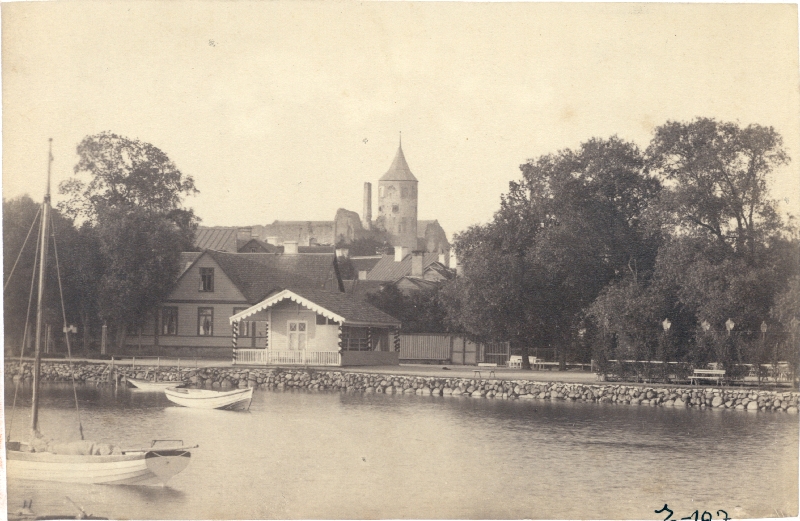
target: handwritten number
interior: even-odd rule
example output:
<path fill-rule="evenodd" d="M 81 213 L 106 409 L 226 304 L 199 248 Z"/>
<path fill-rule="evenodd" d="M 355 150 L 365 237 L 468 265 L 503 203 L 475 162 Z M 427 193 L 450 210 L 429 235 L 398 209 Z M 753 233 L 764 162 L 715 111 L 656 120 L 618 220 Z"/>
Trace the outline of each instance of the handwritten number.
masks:
<path fill-rule="evenodd" d="M 668 514 L 664 521 L 668 521 L 672 518 L 673 511 L 669 509 L 667 504 L 665 504 L 663 508 L 659 510 L 656 510 L 653 512 L 658 513 L 662 513 L 666 511 Z"/>
<path fill-rule="evenodd" d="M 696 509 L 693 513 L 686 517 L 680 519 L 683 521 L 684 520 L 691 520 L 693 516 L 693 520 L 695 521 L 698 521 L 698 512 Z"/>
<path fill-rule="evenodd" d="M 701 520 L 704 521 L 711 521 L 713 516 L 712 515 L 712 514 L 706 511 L 704 511 L 701 517 Z M 706 515 L 708 515 L 707 519 L 706 516 Z"/>
<path fill-rule="evenodd" d="M 716 512 L 719 517 L 719 513 L 722 512 L 725 514 L 724 517 L 723 521 L 730 521 L 730 519 L 727 512 L 723 510 L 719 510 Z"/>

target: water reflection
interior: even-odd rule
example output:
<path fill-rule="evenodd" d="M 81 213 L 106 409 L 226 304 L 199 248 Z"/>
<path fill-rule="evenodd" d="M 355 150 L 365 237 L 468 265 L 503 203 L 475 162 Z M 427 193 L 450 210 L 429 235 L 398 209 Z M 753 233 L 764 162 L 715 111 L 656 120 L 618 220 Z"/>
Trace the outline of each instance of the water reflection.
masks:
<path fill-rule="evenodd" d="M 9 506 L 14 507 L 32 497 L 36 505 L 58 507 L 64 496 L 82 499 L 91 513 L 117 518 L 163 519 L 256 518 L 648 518 L 665 503 L 683 518 L 696 509 L 733 511 L 736 506 L 753 517 L 797 513 L 798 417 L 780 414 L 541 401 L 511 401 L 450 397 L 290 391 L 278 392 L 256 391 L 250 412 L 206 411 L 174 407 L 163 395 L 110 388 L 80 387 L 79 396 L 87 438 L 133 447 L 148 443 L 152 438 L 176 438 L 197 445 L 190 466 L 165 488 L 118 487 L 9 482 Z M 45 387 L 41 420 L 46 433 L 77 431 L 70 385 Z M 18 410 L 13 431 L 27 428 L 26 411 Z M 17 408 L 29 406 L 30 393 L 22 391 Z"/>

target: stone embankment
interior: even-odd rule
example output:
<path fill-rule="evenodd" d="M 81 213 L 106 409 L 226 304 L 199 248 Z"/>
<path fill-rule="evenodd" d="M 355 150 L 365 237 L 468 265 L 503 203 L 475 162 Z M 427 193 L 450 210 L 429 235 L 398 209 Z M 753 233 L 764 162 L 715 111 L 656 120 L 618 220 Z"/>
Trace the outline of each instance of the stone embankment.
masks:
<path fill-rule="evenodd" d="M 350 392 L 408 394 L 443 396 L 463 396 L 476 398 L 558 400 L 670 407 L 690 407 L 784 412 L 797 414 L 800 393 L 776 390 L 758 390 L 749 388 L 675 387 L 644 386 L 637 384 L 586 384 L 494 379 L 440 378 L 405 375 L 391 375 L 331 370 L 316 370 L 304 368 L 205 368 L 188 370 L 175 367 L 164 367 L 159 370 L 159 381 L 182 381 L 194 386 L 222 389 L 240 387 L 283 390 L 292 389 Z M 73 365 L 74 379 L 79 382 L 93 384 L 123 382 L 126 377 L 146 378 L 146 371 L 123 366 L 81 363 Z M 42 363 L 43 381 L 71 381 L 70 369 L 67 363 Z M 32 363 L 23 364 L 22 371 L 17 363 L 7 362 L 5 368 L 6 377 L 15 381 L 32 379 Z"/>

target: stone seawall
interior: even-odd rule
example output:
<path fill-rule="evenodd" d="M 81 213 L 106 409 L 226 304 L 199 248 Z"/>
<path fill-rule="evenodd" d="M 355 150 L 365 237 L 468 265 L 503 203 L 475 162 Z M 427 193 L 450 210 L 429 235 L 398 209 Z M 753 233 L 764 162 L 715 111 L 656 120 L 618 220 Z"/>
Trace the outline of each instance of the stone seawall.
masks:
<path fill-rule="evenodd" d="M 320 370 L 304 368 L 204 368 L 179 371 L 177 367 L 162 367 L 158 379 L 166 381 L 182 381 L 193 386 L 224 389 L 239 387 L 252 387 L 260 389 L 299 389 L 346 392 L 385 393 L 505 399 L 559 400 L 671 407 L 723 408 L 754 411 L 770 411 L 797 414 L 799 393 L 794 391 L 760 390 L 749 388 L 677 387 L 648 386 L 637 384 L 588 384 L 496 379 L 442 378 L 405 375 L 391 375 L 333 370 Z M 127 377 L 145 378 L 146 372 L 126 366 L 112 367 L 108 364 L 77 363 L 72 365 L 76 382 L 99 385 L 104 383 L 123 382 Z M 71 381 L 68 363 L 42 363 L 43 381 Z M 18 363 L 6 362 L 5 375 L 13 381 L 32 380 L 32 363 L 24 363 L 21 371 Z"/>

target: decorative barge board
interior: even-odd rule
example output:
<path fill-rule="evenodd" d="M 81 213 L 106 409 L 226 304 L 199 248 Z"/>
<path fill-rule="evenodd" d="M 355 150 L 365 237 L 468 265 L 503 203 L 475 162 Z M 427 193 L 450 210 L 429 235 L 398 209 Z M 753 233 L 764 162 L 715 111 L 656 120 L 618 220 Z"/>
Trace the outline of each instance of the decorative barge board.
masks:
<path fill-rule="evenodd" d="M 396 336 L 401 324 L 398 320 L 370 305 L 346 294 L 329 292 L 322 290 L 301 290 L 284 289 L 275 292 L 262 301 L 229 317 L 234 337 L 233 360 L 237 364 L 338 366 L 399 365 L 399 354 Z M 241 349 L 236 341 L 236 334 L 246 328 L 263 323 L 263 329 L 269 332 L 262 349 Z"/>

